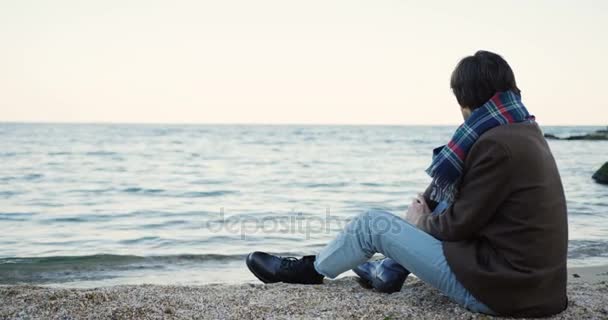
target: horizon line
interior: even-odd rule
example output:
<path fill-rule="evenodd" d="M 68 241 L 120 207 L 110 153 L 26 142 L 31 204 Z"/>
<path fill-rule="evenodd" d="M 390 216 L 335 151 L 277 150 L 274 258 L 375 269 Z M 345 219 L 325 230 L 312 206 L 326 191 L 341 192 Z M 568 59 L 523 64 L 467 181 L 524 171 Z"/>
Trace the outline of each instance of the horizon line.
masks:
<path fill-rule="evenodd" d="M 0 124 L 32 124 L 51 125 L 55 124 L 62 125 L 175 125 L 194 126 L 203 125 L 234 126 L 238 125 L 247 126 L 458 126 L 463 123 L 333 123 L 329 122 L 307 123 L 287 122 L 283 123 L 243 122 L 159 122 L 140 122 L 118 121 L 8 121 L 0 120 Z M 597 127 L 608 127 L 608 124 L 578 124 L 559 123 L 555 124 L 543 124 L 540 126 L 574 126 Z"/>

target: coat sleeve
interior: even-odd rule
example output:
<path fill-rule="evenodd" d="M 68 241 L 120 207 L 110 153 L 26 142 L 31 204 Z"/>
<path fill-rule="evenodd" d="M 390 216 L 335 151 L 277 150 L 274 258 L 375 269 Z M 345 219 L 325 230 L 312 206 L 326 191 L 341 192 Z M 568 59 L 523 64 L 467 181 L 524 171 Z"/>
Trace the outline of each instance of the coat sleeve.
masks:
<path fill-rule="evenodd" d="M 479 140 L 470 150 L 465 166 L 464 173 L 458 193 L 453 204 L 440 215 L 425 215 L 418 221 L 418 227 L 438 239 L 444 241 L 458 241 L 473 238 L 478 230 L 487 224 L 510 193 L 509 178 L 513 172 L 509 165 L 511 163 L 509 154 L 506 148 L 497 142 L 490 140 Z"/>

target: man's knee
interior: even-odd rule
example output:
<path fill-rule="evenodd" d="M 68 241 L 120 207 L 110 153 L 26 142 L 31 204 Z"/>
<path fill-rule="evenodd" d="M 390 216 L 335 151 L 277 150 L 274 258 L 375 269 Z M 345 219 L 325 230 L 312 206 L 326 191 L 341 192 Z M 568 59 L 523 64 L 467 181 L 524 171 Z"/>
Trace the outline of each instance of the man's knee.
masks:
<path fill-rule="evenodd" d="M 360 228 L 364 228 L 372 233 L 377 234 L 389 232 L 393 229 L 395 222 L 396 216 L 388 211 L 376 209 L 372 209 L 365 212 L 359 215 L 358 220 L 358 224 Z"/>

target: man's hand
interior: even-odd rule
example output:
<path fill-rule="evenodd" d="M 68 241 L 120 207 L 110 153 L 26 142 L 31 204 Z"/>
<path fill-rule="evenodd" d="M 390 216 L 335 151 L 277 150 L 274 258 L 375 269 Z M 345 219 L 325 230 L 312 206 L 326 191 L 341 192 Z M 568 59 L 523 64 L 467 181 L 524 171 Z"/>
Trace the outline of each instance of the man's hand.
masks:
<path fill-rule="evenodd" d="M 412 200 L 412 202 L 409 207 L 405 215 L 405 220 L 411 224 L 417 227 L 421 218 L 425 215 L 431 213 L 431 211 L 426 203 L 422 194 L 418 194 L 418 196 Z"/>

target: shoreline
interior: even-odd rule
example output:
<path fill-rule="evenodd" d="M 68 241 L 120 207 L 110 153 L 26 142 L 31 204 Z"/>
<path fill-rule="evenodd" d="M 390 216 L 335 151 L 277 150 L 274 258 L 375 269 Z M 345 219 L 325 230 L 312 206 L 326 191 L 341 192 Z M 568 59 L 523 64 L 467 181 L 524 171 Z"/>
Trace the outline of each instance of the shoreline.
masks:
<path fill-rule="evenodd" d="M 472 313 L 452 302 L 438 291 L 414 277 L 408 278 L 401 292 L 393 294 L 383 294 L 362 288 L 353 277 L 345 277 L 335 280 L 326 280 L 324 285 L 306 285 L 247 283 L 239 284 L 211 284 L 195 286 L 155 285 L 144 284 L 75 289 L 56 286 L 0 285 L 0 318 L 17 319 L 21 318 L 34 319 L 85 319 L 108 318 L 131 319 L 178 319 L 182 318 L 223 319 L 287 318 L 310 319 L 314 318 L 333 319 L 357 318 L 380 319 L 399 319 L 404 318 L 427 319 L 491 319 L 495 317 Z M 568 278 L 569 309 L 550 319 L 608 319 L 608 266 L 569 267 Z"/>
<path fill-rule="evenodd" d="M 582 283 L 582 282 L 595 284 L 604 282 L 608 283 L 608 265 L 600 265 L 596 266 L 568 267 L 568 281 L 571 282 Z M 607 300 L 608 303 L 608 297 Z"/>

